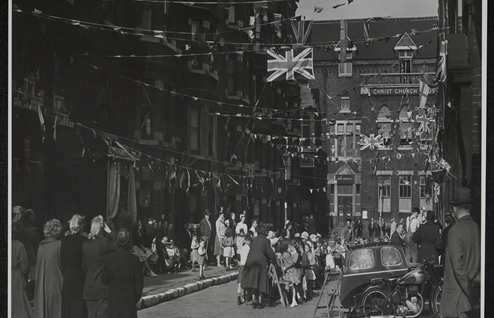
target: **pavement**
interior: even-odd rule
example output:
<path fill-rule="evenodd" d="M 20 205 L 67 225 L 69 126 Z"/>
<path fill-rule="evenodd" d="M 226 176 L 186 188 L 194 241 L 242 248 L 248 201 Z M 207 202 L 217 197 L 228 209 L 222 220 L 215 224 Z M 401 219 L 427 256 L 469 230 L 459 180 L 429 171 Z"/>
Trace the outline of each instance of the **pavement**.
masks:
<path fill-rule="evenodd" d="M 301 304 L 294 308 L 288 307 L 284 307 L 279 301 L 274 303 L 272 307 L 267 306 L 262 309 L 254 309 L 249 303 L 240 305 L 237 305 L 237 283 L 232 281 L 228 283 L 214 286 L 206 290 L 201 291 L 149 308 L 138 311 L 138 318 L 153 318 L 157 317 L 178 318 L 191 318 L 196 317 L 207 318 L 230 317 L 241 318 L 246 317 L 250 318 L 254 317 L 259 318 L 265 317 L 274 318 L 285 318 L 289 317 L 302 318 L 309 318 L 313 317 L 318 318 L 328 317 L 324 306 L 325 296 L 321 301 L 322 308 L 319 308 L 314 316 L 314 310 L 316 307 L 319 294 L 321 291 L 315 291 L 314 297 L 311 301 Z M 338 317 L 338 312 L 336 308 L 333 311 L 333 317 Z M 346 316 L 343 312 L 341 317 Z"/>
<path fill-rule="evenodd" d="M 214 286 L 227 283 L 237 279 L 238 273 L 237 269 L 228 271 L 224 267 L 208 266 L 204 272 L 205 279 L 199 279 L 199 271 L 193 272 L 190 270 L 184 270 L 175 274 L 175 273 L 160 274 L 156 277 L 144 276 L 144 282 L 143 295 L 136 308 L 140 310 L 154 306 L 170 300 L 174 299 Z"/>

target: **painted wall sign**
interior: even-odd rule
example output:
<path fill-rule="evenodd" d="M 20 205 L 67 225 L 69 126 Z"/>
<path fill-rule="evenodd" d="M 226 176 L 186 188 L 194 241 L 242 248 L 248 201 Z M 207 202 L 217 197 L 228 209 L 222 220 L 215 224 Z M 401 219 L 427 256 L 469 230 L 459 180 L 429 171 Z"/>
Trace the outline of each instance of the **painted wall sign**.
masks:
<path fill-rule="evenodd" d="M 418 84 L 416 87 L 404 86 L 398 86 L 388 87 L 384 86 L 378 87 L 361 87 L 361 95 L 378 96 L 390 96 L 413 95 L 419 95 L 419 89 Z M 438 90 L 437 88 L 430 88 L 429 94 L 436 94 Z"/>

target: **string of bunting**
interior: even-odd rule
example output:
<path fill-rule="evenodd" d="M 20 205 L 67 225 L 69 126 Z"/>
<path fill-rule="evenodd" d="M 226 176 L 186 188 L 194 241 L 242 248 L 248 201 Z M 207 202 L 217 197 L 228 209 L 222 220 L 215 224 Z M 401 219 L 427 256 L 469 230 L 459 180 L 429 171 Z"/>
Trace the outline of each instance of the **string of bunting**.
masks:
<path fill-rule="evenodd" d="M 119 33 L 123 35 L 129 35 L 143 37 L 152 37 L 167 40 L 173 40 L 191 43 L 203 42 L 214 45 L 218 44 L 218 40 L 198 40 L 170 37 L 166 34 L 173 33 L 186 35 L 206 35 L 210 34 L 216 37 L 221 33 L 202 33 L 192 32 L 170 31 L 147 29 L 136 29 L 128 27 L 102 24 L 72 19 L 65 18 L 57 16 L 43 14 L 40 10 L 35 9 L 31 12 L 24 11 L 15 6 L 12 11 L 19 13 L 37 17 L 81 27 L 86 30 L 93 29 Z M 306 46 L 311 46 L 317 48 L 324 48 L 327 50 L 331 49 L 340 41 L 323 41 L 321 42 L 305 43 Z M 222 40 L 222 44 L 229 44 L 244 48 L 252 44 L 252 42 L 230 42 Z M 387 41 L 391 38 L 401 37 L 404 33 L 385 36 L 373 38 L 376 41 Z M 278 23 L 284 20 L 287 21 L 302 17 L 298 15 L 292 17 L 256 25 L 254 26 L 260 26 Z M 424 33 L 438 30 L 437 26 L 427 30 L 411 30 L 412 34 Z M 263 45 L 273 47 L 286 47 L 287 43 L 262 43 Z M 224 32 L 251 31 L 253 26 L 243 28 L 239 28 Z M 364 39 L 351 40 L 351 44 L 358 43 L 365 43 L 369 41 Z M 427 43 L 418 47 L 418 49 L 433 42 L 433 39 Z M 172 57 L 182 57 L 180 52 Z M 152 57 L 150 55 L 145 57 Z M 202 36 L 197 37 L 202 38 Z M 114 56 L 118 57 L 119 55 Z"/>

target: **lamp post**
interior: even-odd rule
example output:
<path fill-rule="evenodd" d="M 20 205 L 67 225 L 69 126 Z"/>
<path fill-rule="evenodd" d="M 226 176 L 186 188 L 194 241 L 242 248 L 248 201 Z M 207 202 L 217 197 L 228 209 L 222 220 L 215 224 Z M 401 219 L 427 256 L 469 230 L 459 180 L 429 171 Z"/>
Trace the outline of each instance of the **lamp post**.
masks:
<path fill-rule="evenodd" d="M 289 164 L 290 154 L 285 150 L 282 155 L 282 158 L 285 170 L 284 176 L 285 180 L 285 186 L 286 184 L 286 183 L 290 178 L 289 170 L 290 166 Z M 285 189 L 284 198 L 284 220 L 283 224 L 285 224 L 288 218 L 287 215 L 287 208 L 286 195 L 287 189 Z"/>

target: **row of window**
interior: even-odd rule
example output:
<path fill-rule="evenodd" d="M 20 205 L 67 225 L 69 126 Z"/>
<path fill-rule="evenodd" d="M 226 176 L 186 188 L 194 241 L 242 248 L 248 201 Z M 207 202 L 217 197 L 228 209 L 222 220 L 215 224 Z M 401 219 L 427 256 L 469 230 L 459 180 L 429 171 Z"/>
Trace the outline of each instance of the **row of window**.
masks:
<path fill-rule="evenodd" d="M 412 176 L 410 175 L 399 176 L 399 191 L 398 195 L 399 205 L 399 212 L 411 212 L 412 208 L 412 198 L 415 193 L 416 196 L 416 191 L 413 191 Z M 378 177 L 378 211 L 381 212 L 387 213 L 391 212 L 391 200 L 392 196 L 391 193 L 392 179 L 390 175 L 382 175 Z M 420 206 L 424 206 L 428 209 L 432 209 L 432 200 L 428 199 L 431 191 L 427 184 L 427 180 L 426 176 L 420 176 L 419 194 L 420 198 Z"/>

